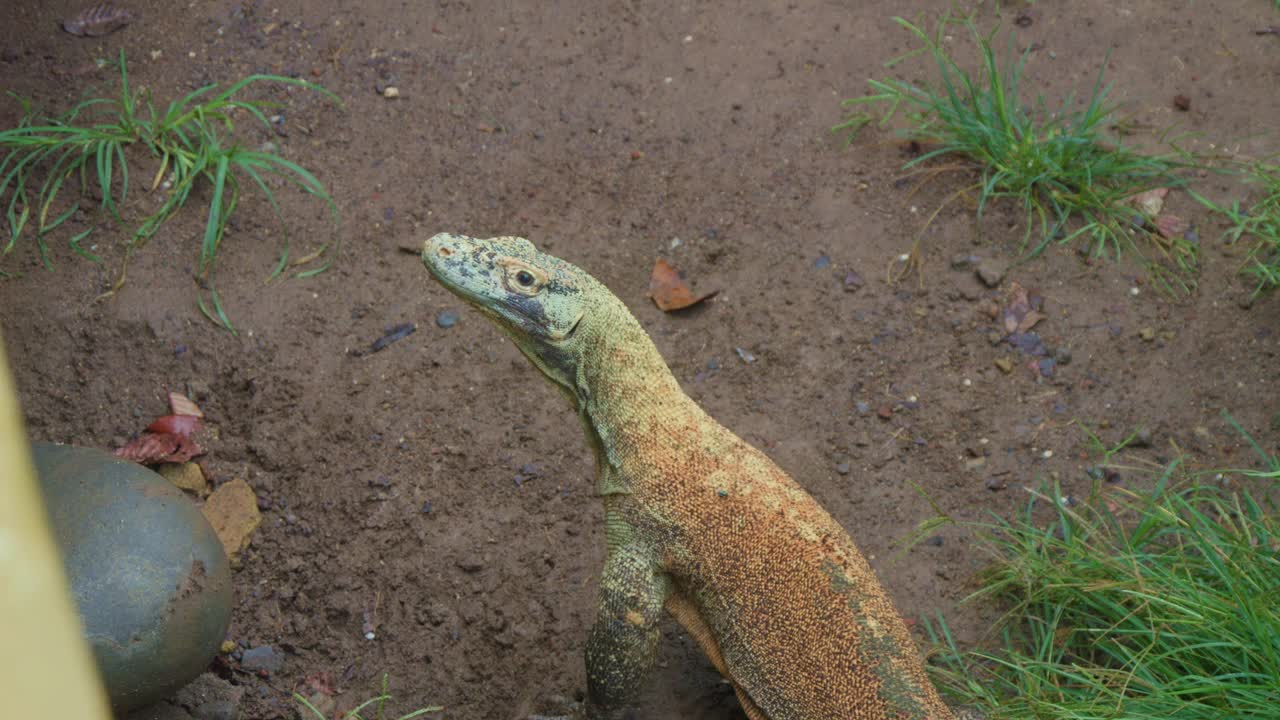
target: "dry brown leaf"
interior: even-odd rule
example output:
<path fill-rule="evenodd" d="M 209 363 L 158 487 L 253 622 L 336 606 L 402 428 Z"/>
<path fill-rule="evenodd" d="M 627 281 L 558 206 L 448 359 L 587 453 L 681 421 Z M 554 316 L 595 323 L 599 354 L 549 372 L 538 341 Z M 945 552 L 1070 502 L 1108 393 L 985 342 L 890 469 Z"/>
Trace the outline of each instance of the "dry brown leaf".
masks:
<path fill-rule="evenodd" d="M 250 486 L 242 479 L 237 478 L 225 483 L 212 493 L 201 509 L 223 545 L 228 557 L 234 565 L 237 561 L 239 554 L 248 547 L 252 535 L 261 521 L 261 515 L 258 509 L 256 495 Z"/>
<path fill-rule="evenodd" d="M 668 312 L 689 307 L 716 295 L 720 291 L 716 290 L 696 296 L 674 266 L 660 258 L 655 263 L 651 276 L 648 293 L 659 309 Z"/>
<path fill-rule="evenodd" d="M 1043 298 L 1035 289 L 1029 290 L 1023 287 L 1020 283 L 1013 281 L 1010 285 L 1010 292 L 1007 304 L 1001 312 L 1003 328 L 1007 334 L 1027 332 L 1047 316 L 1041 311 L 1043 307 Z"/>
<path fill-rule="evenodd" d="M 1155 217 L 1152 221 L 1158 233 L 1164 238 L 1169 239 L 1183 236 L 1190 228 L 1189 222 L 1177 216 L 1169 214 L 1166 214 Z"/>
<path fill-rule="evenodd" d="M 1148 217 L 1156 217 L 1160 212 L 1163 206 L 1163 202 L 1169 191 L 1167 187 L 1156 188 L 1128 197 L 1129 202 L 1138 208 Z"/>
<path fill-rule="evenodd" d="M 201 429 L 201 422 L 198 416 L 175 414 L 160 417 L 147 426 L 146 430 L 151 433 L 162 434 L 171 434 L 187 437 Z"/>
<path fill-rule="evenodd" d="M 203 418 L 204 414 L 196 404 L 184 395 L 174 392 L 168 392 L 168 398 L 173 415 L 191 416 L 199 418 Z"/>
<path fill-rule="evenodd" d="M 207 482 L 205 474 L 197 463 L 188 462 L 184 463 L 164 463 L 156 470 L 160 475 L 168 480 L 176 487 L 198 494 L 203 494 L 207 489 Z"/>
<path fill-rule="evenodd" d="M 135 17 L 130 11 L 110 3 L 100 3 L 83 10 L 75 16 L 62 21 L 62 26 L 65 31 L 71 34 L 84 37 L 98 37 L 106 35 L 119 29 L 134 21 Z"/>
<path fill-rule="evenodd" d="M 1016 332 L 1023 333 L 1027 332 L 1033 328 L 1038 322 L 1046 318 L 1044 314 L 1031 309 L 1018 323 L 1015 329 Z"/>
<path fill-rule="evenodd" d="M 115 451 L 115 456 L 134 461 L 144 465 L 152 465 L 160 463 L 184 463 L 199 455 L 203 454 L 204 450 L 188 436 L 169 433 L 154 433 L 148 432 L 141 435 Z"/>

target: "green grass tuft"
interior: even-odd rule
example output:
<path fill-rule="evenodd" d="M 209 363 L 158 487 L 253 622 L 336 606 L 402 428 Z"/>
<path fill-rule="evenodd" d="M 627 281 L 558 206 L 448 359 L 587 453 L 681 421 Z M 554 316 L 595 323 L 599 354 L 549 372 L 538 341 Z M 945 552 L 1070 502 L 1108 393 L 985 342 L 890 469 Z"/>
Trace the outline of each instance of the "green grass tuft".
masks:
<path fill-rule="evenodd" d="M 994 33 L 981 35 L 970 18 L 943 17 L 933 35 L 902 17 L 894 20 L 917 38 L 922 47 L 885 65 L 922 53 L 933 58 L 938 74 L 937 85 L 917 85 L 897 79 L 869 80 L 873 94 L 843 101 L 854 112 L 834 130 L 855 133 L 876 120 L 867 108 L 888 106 L 879 123 L 883 125 L 901 110 L 909 121 L 904 137 L 922 144 L 927 151 L 906 165 L 909 169 L 943 157 L 960 160 L 961 164 L 930 170 L 930 176 L 949 169 L 976 170 L 980 179 L 948 198 L 976 191 L 978 215 L 995 200 L 1011 200 L 1023 206 L 1026 215 L 1024 244 L 1034 256 L 1054 241 L 1065 243 L 1085 237 L 1094 255 L 1136 252 L 1152 269 L 1157 282 L 1170 289 L 1191 290 L 1199 256 L 1196 244 L 1180 237 L 1164 239 L 1128 200 L 1137 192 L 1180 184 L 1176 172 L 1194 165 L 1180 150 L 1156 156 L 1138 153 L 1103 135 L 1116 122 L 1101 71 L 1081 107 L 1070 97 L 1056 111 L 1050 111 L 1039 96 L 1033 109 L 1023 104 L 1020 90 L 1030 51 L 998 61 L 993 45 Z M 945 47 L 946 34 L 957 24 L 973 35 L 981 59 L 977 72 L 964 70 Z"/>
<path fill-rule="evenodd" d="M 1023 514 L 1011 521 L 1000 520 L 980 526 L 984 546 L 995 558 L 973 598 L 998 602 L 1009 609 L 997 625 L 998 649 L 959 653 L 944 622 L 929 629 L 942 648 L 931 669 L 941 688 L 961 702 L 982 707 L 990 718 L 1187 719 L 1275 717 L 1280 697 L 1280 524 L 1275 508 L 1252 493 L 1196 484 L 1174 462 L 1164 468 L 1151 491 L 1133 491 L 1097 482 L 1089 501 L 1074 506 L 1057 491 L 1034 493 Z M 1239 472 L 1264 485 L 1280 481 L 1280 459 L 1264 454 L 1267 470 Z"/>
<path fill-rule="evenodd" d="M 380 694 L 361 703 L 353 709 L 339 716 L 335 716 L 332 720 L 384 720 L 384 712 L 386 703 L 390 700 L 388 675 L 384 673 L 382 677 Z M 308 699 L 298 693 L 294 693 L 293 698 L 299 705 L 318 720 L 328 720 L 323 712 L 315 707 Z M 443 712 L 444 706 L 428 706 L 400 716 L 395 720 L 409 720 L 429 714 Z M 376 714 L 369 716 L 360 714 L 371 706 Z M 307 716 L 299 710 L 301 715 Z"/>
<path fill-rule="evenodd" d="M 132 91 L 123 50 L 119 57 L 120 93 L 118 98 L 95 98 L 80 103 L 61 116 L 49 117 L 34 110 L 28 100 L 15 96 L 24 113 L 17 127 L 0 132 L 0 201 L 9 236 L 0 255 L 8 254 L 21 237 L 32 236 L 45 266 L 49 269 L 48 236 L 81 209 L 89 196 L 96 195 L 98 208 L 122 223 L 121 210 L 129 197 L 130 175 L 125 148 L 140 143 L 158 162 L 149 189 L 163 191 L 163 202 L 131 231 L 119 277 L 108 296 L 123 284 L 129 257 L 160 229 L 168 219 L 187 204 L 198 185 L 206 183 L 211 192 L 197 269 L 197 279 L 210 293 L 207 306 L 202 293 L 198 305 L 208 317 L 232 329 L 213 282 L 214 265 L 227 225 L 239 202 L 242 184 L 258 187 L 284 225 L 276 195 L 267 182 L 273 178 L 322 200 L 329 207 L 336 228 L 338 217 L 335 203 L 321 182 L 305 168 L 273 152 L 247 150 L 236 143 L 234 117 L 239 113 L 272 130 L 266 112 L 277 105 L 266 101 L 241 99 L 237 96 L 250 85 L 272 83 L 313 90 L 339 103 L 339 99 L 323 87 L 298 79 L 272 75 L 251 75 L 221 90 L 211 83 L 157 109 L 147 90 Z M 301 277 L 325 270 L 338 248 L 325 243 L 304 258 L 291 262 L 287 223 L 283 248 L 270 277 L 277 277 L 290 266 L 325 260 L 321 265 L 298 273 Z M 92 229 L 77 233 L 68 240 L 71 249 L 93 262 L 104 262 L 82 245 Z M 76 193 L 62 193 L 69 181 Z"/>
<path fill-rule="evenodd" d="M 1230 225 L 1224 236 L 1230 243 L 1248 239 L 1254 241 L 1242 271 L 1253 277 L 1256 282 L 1254 296 L 1280 286 L 1280 165 L 1257 161 L 1244 171 L 1246 181 L 1261 187 L 1263 197 L 1245 209 L 1237 200 L 1229 206 L 1218 205 L 1197 194 L 1195 196 L 1202 204 L 1225 217 Z"/>

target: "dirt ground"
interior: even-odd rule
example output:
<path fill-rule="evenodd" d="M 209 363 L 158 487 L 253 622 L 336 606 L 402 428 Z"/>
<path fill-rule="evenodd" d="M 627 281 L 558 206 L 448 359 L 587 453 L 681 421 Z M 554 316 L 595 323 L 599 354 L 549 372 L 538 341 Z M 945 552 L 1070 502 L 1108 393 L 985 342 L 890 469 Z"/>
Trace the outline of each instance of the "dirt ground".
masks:
<path fill-rule="evenodd" d="M 267 283 L 281 228 L 260 197 L 244 200 L 223 245 L 218 283 L 239 335 L 219 330 L 195 309 L 192 273 L 204 217 L 194 207 L 170 223 L 131 263 L 128 283 L 114 299 L 92 303 L 114 277 L 53 240 L 56 273 L 40 270 L 33 246 L 18 245 L 3 265 L 22 276 L 0 282 L 0 317 L 31 438 L 115 448 L 164 411 L 164 388 L 191 391 L 214 430 L 206 462 L 216 484 L 240 476 L 254 487 L 265 518 L 238 570 L 232 641 L 281 653 L 284 667 L 265 678 L 220 661 L 219 673 L 244 690 L 241 718 L 296 718 L 289 693 L 323 672 L 340 690 L 340 708 L 371 695 L 389 672 L 397 712 L 439 703 L 448 718 L 512 720 L 583 691 L 582 654 L 604 544 L 591 460 L 567 404 L 495 329 L 430 280 L 418 259 L 401 251 L 444 229 L 479 236 L 517 233 L 595 273 L 635 311 L 690 394 L 727 426 L 774 457 L 848 528 L 909 620 L 946 616 L 964 646 L 980 643 L 998 608 L 962 603 L 984 558 L 956 526 L 897 557 L 901 542 L 935 512 L 916 487 L 958 520 L 1011 513 L 1029 498 L 1023 487 L 1058 479 L 1065 494 L 1088 493 L 1086 424 L 1111 443 L 1145 425 L 1151 444 L 1125 453 L 1127 461 L 1159 460 L 1184 450 L 1195 467 L 1251 464 L 1254 458 L 1220 413 L 1227 409 L 1268 448 L 1277 446 L 1279 301 L 1273 294 L 1253 302 L 1237 272 L 1245 249 L 1221 241 L 1222 224 L 1177 190 L 1168 206 L 1197 225 L 1204 249 L 1198 291 L 1182 301 L 1160 296 L 1134 263 L 1088 262 L 1070 246 L 1018 265 L 1021 214 L 996 206 L 979 225 L 963 200 L 947 206 L 922 235 L 923 276 L 892 286 L 885 276 L 964 177 L 943 177 L 919 189 L 900 172 L 909 155 L 886 131 L 867 131 L 848 147 L 828 129 L 842 119 L 841 99 L 864 94 L 868 76 L 930 77 L 927 63 L 881 64 L 915 46 L 892 15 L 943 12 L 949 3 L 341 2 L 131 2 L 140 20 L 106 38 L 80 39 L 58 29 L 77 3 L 13 1 L 0 25 L 0 85 L 54 111 L 115 90 L 119 77 L 92 62 L 127 51 L 133 83 L 160 100 L 262 71 L 313 79 L 344 98 L 342 109 L 303 91 L 262 90 L 283 104 L 279 133 L 245 132 L 245 143 L 272 142 L 331 188 L 341 212 L 342 255 L 333 269 L 312 279 Z M 1027 5 L 1029 22 L 1013 23 L 1022 5 L 975 5 L 983 28 L 1000 21 L 1030 53 L 1026 84 L 1053 102 L 1088 86 L 1107 53 L 1115 97 L 1137 123 L 1199 133 L 1189 144 L 1252 156 L 1280 150 L 1280 37 L 1253 32 L 1278 20 L 1270 1 L 1087 1 Z M 730 689 L 675 625 L 665 627 L 661 664 L 645 691 L 637 718 L 743 718 Z M 1016 283 L 1041 290 L 1048 317 L 1036 328 L 1060 362 L 1047 378 L 1003 342 L 989 312 Z M 650 268 L 659 255 L 720 296 L 694 311 L 664 315 L 645 296 Z M 284 200 L 295 244 L 314 245 L 333 235 L 322 207 L 293 193 Z M 951 259 L 969 254 L 1013 266 L 993 289 Z M 126 234 L 91 213 L 74 218 L 75 231 L 98 223 L 99 250 L 112 255 Z M 1196 177 L 1196 189 L 1218 200 L 1250 197 L 1230 177 Z M 362 352 L 390 326 L 411 321 L 418 331 L 378 353 Z M 139 189 L 129 211 L 139 213 L 156 200 Z M 0 124 L 14 125 L 20 108 L 3 103 Z M 436 323 L 442 310 L 460 314 L 451 328 Z"/>

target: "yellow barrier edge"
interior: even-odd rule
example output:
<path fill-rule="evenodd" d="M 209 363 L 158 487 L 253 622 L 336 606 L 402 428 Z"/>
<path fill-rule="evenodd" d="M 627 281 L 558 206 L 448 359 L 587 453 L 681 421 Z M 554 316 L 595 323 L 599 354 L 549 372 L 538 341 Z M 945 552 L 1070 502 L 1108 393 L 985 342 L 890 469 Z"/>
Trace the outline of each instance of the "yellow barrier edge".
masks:
<path fill-rule="evenodd" d="M 91 720 L 110 720 L 108 705 L 74 607 L 38 489 L 3 342 L 0 337 L 0 632 L 4 648 L 0 655 L 0 690 L 5 718 L 61 718 Z"/>

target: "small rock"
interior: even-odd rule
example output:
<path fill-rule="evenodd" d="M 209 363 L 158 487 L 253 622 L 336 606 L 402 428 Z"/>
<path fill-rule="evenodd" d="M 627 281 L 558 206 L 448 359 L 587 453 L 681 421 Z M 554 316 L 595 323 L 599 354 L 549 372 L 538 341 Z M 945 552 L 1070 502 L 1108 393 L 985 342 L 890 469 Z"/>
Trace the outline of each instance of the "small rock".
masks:
<path fill-rule="evenodd" d="M 237 705 L 227 700 L 216 700 L 193 707 L 190 714 L 197 720 L 238 720 L 239 714 Z"/>
<path fill-rule="evenodd" d="M 475 556 L 470 556 L 458 560 L 456 563 L 457 567 L 465 572 L 470 573 L 478 572 L 484 568 L 484 564 L 483 559 Z"/>
<path fill-rule="evenodd" d="M 1189 111 L 1191 107 L 1191 100 L 1186 94 L 1177 94 L 1173 99 L 1173 104 L 1174 108 L 1180 111 L 1185 112 Z"/>
<path fill-rule="evenodd" d="M 756 357 L 748 351 L 740 347 L 735 347 L 735 352 L 744 363 L 750 364 L 756 362 Z"/>
<path fill-rule="evenodd" d="M 1141 427 L 1136 431 L 1130 444 L 1133 447 L 1143 448 L 1150 447 L 1152 443 L 1152 434 L 1150 429 L 1146 427 Z"/>
<path fill-rule="evenodd" d="M 1037 365 L 1040 375 L 1047 378 L 1053 377 L 1056 367 L 1056 361 L 1052 358 L 1043 358 L 1037 361 Z"/>
<path fill-rule="evenodd" d="M 1005 489 L 1007 486 L 1005 480 L 1002 478 L 993 476 L 988 478 L 985 482 L 985 488 L 993 492 Z"/>
<path fill-rule="evenodd" d="M 709 359 L 706 364 L 706 369 L 713 371 L 719 370 L 721 367 L 719 360 L 715 358 Z"/>
<path fill-rule="evenodd" d="M 892 407 L 887 404 L 880 406 L 877 410 L 877 416 L 883 420 L 890 420 L 893 414 Z"/>
<path fill-rule="evenodd" d="M 208 485 L 204 474 L 199 465 L 193 462 L 185 463 L 164 463 L 158 469 L 159 474 L 180 489 L 199 494 L 203 494 L 207 489 Z"/>
<path fill-rule="evenodd" d="M 951 268 L 955 270 L 965 270 L 976 267 L 981 261 L 979 257 L 973 254 L 964 252 L 953 255 L 950 261 Z"/>
<path fill-rule="evenodd" d="M 975 271 L 980 280 L 988 287 L 994 288 L 1000 284 L 1004 277 L 1007 271 L 1007 264 L 993 259 L 985 259 L 978 263 Z"/>
<path fill-rule="evenodd" d="M 269 673 L 277 672 L 283 667 L 284 657 L 271 646 L 259 646 L 244 651 L 240 662 L 242 668 L 251 672 L 265 671 Z"/>
<path fill-rule="evenodd" d="M 1072 357 L 1070 349 L 1065 346 L 1060 346 L 1054 351 L 1053 356 L 1059 365 L 1064 366 L 1070 364 Z"/>
<path fill-rule="evenodd" d="M 983 469 L 986 465 L 986 458 L 981 456 L 973 457 L 966 459 L 964 464 L 965 470 L 971 472 Z"/>
<path fill-rule="evenodd" d="M 861 415 L 866 415 L 870 413 L 871 409 L 870 404 L 864 401 L 857 401 L 855 404 L 856 411 Z"/>
<path fill-rule="evenodd" d="M 944 543 L 944 538 L 940 535 L 935 535 L 926 539 L 924 542 L 925 545 L 936 547 L 941 547 Z"/>
<path fill-rule="evenodd" d="M 194 379 L 186 382 L 187 390 L 187 396 L 192 400 L 198 403 L 206 402 L 212 398 L 212 391 L 208 382 L 200 379 Z"/>
<path fill-rule="evenodd" d="M 1010 374 L 1013 370 L 1013 363 L 1008 357 L 1003 357 L 995 359 L 994 364 L 1003 374 Z"/>
<path fill-rule="evenodd" d="M 864 286 L 865 282 L 861 276 L 855 270 L 848 270 L 843 280 L 843 287 L 846 292 L 854 292 Z"/>
<path fill-rule="evenodd" d="M 452 310 L 443 310 L 437 314 L 435 321 L 438 326 L 445 329 L 453 327 L 459 321 L 459 316 L 457 312 Z"/>
<path fill-rule="evenodd" d="M 1140 338 L 1145 342 L 1150 342 L 1154 340 L 1156 336 L 1155 330 L 1151 327 L 1143 327 L 1138 333 Z"/>
<path fill-rule="evenodd" d="M 816 269 L 824 269 L 830 267 L 831 263 L 830 257 L 823 252 L 814 262 L 812 266 Z"/>
<path fill-rule="evenodd" d="M 401 95 L 397 86 L 387 86 L 382 91 L 382 95 L 384 98 L 391 99 L 399 98 Z"/>
<path fill-rule="evenodd" d="M 851 471 L 851 467 L 849 462 L 841 462 L 836 465 L 836 470 L 838 474 L 843 475 L 847 475 Z"/>

